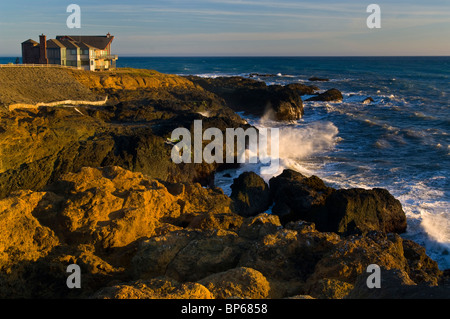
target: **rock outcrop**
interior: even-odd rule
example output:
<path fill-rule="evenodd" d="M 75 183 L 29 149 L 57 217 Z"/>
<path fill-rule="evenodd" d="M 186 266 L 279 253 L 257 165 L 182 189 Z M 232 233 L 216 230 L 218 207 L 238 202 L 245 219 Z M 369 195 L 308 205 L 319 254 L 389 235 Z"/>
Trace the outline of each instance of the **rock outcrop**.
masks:
<path fill-rule="evenodd" d="M 314 77 L 316 76 L 309 78 L 309 81 L 314 82 L 328 82 L 329 80 L 328 78 Z"/>
<path fill-rule="evenodd" d="M 109 95 L 108 104 L 104 107 L 18 109 L 0 115 L 0 298 L 200 299 L 221 298 L 365 298 L 399 296 L 406 298 L 420 296 L 419 288 L 435 296 L 449 297 L 448 274 L 441 271 L 421 246 L 398 235 L 407 225 L 400 203 L 385 189 L 332 189 L 316 176 L 310 177 L 288 170 L 270 180 L 269 186 L 257 174 L 245 173 L 234 181 L 231 198 L 211 183 L 217 170 L 231 167 L 212 164 L 174 164 L 169 156 L 174 143 L 167 139 L 174 128 L 183 127 L 192 130 L 193 120 L 202 119 L 204 128 L 250 127 L 232 110 L 240 110 L 255 114 L 265 114 L 267 104 L 277 119 L 296 120 L 303 113 L 300 94 L 317 89 L 294 85 L 289 87 L 267 86 L 261 82 L 239 78 L 205 79 L 168 76 L 153 71 L 121 70 L 105 73 L 66 71 L 94 95 Z M 382 291 L 371 292 L 364 288 L 367 266 L 377 263 L 382 269 Z M 66 286 L 68 265 L 80 266 L 82 289 L 70 289 Z M 273 203 L 273 214 L 262 213 Z"/>
<path fill-rule="evenodd" d="M 323 93 L 317 95 L 306 100 L 307 101 L 316 101 L 335 102 L 342 102 L 343 100 L 343 96 L 341 92 L 339 90 L 335 89 L 330 89 Z"/>
<path fill-rule="evenodd" d="M 313 223 L 300 220 L 288 222 L 283 226 L 277 215 L 262 214 L 244 219 L 232 211 L 232 200 L 219 190 L 203 188 L 198 184 L 160 182 L 144 175 L 117 167 L 83 168 L 80 172 L 67 174 L 41 192 L 19 191 L 0 201 L 0 227 L 4 230 L 0 242 L 0 296 L 4 298 L 128 298 L 281 298 L 307 295 L 317 298 L 341 298 L 364 295 L 358 282 L 370 264 L 377 264 L 385 269 L 395 270 L 404 277 L 408 285 L 441 286 L 443 274 L 420 246 L 397 235 L 383 232 L 370 232 L 344 237 L 332 232 L 319 232 Z M 67 265 L 76 264 L 81 268 L 83 286 L 81 290 L 66 289 Z M 297 183 L 309 181 L 297 176 Z"/>
<path fill-rule="evenodd" d="M 371 190 L 359 189 L 343 189 L 337 190 L 326 186 L 322 180 L 315 176 L 306 177 L 300 173 L 290 170 L 285 170 L 282 174 L 270 180 L 270 189 L 275 203 L 272 211 L 280 217 L 283 223 L 295 220 L 303 220 L 315 223 L 318 230 L 326 232 L 334 232 L 344 235 L 374 231 L 401 233 L 405 232 L 407 226 L 406 217 L 400 202 L 393 197 L 387 190 L 375 188 Z"/>
<path fill-rule="evenodd" d="M 233 110 L 259 116 L 270 115 L 274 120 L 285 121 L 296 120 L 301 119 L 304 113 L 302 100 L 298 92 L 296 87 L 274 85 L 268 86 L 264 83 L 259 81 L 237 77 L 226 77 L 222 78 L 208 79 L 190 76 L 189 79 L 202 87 L 206 90 L 214 93 L 225 100 L 226 104 Z"/>
<path fill-rule="evenodd" d="M 231 186 L 232 192 L 230 197 L 233 201 L 234 211 L 238 214 L 245 217 L 257 215 L 266 211 L 272 203 L 269 187 L 263 179 L 254 172 L 244 172 L 237 178 L 236 178 Z"/>

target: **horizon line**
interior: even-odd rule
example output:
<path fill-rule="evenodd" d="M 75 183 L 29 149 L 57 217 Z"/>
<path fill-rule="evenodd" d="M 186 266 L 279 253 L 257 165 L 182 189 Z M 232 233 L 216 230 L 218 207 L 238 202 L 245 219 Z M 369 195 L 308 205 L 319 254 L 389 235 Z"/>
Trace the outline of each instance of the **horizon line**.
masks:
<path fill-rule="evenodd" d="M 349 58 L 364 57 L 368 58 L 389 57 L 450 57 L 450 53 L 449 55 L 132 55 L 116 53 L 119 57 L 121 56 L 125 58 Z M 22 54 L 17 55 L 0 55 L 0 58 L 21 58 Z"/>

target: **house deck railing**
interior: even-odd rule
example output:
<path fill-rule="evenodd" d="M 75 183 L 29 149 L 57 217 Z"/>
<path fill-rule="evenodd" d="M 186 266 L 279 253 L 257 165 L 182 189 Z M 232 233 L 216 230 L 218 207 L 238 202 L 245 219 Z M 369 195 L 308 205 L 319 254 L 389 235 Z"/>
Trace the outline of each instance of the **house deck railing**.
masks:
<path fill-rule="evenodd" d="M 0 68 L 9 67 L 40 67 L 65 68 L 76 69 L 80 69 L 80 67 L 69 66 L 65 66 L 56 64 L 0 64 Z"/>
<path fill-rule="evenodd" d="M 112 60 L 116 60 L 118 59 L 118 55 L 98 55 L 97 57 L 96 55 L 94 59 L 103 59 Z"/>

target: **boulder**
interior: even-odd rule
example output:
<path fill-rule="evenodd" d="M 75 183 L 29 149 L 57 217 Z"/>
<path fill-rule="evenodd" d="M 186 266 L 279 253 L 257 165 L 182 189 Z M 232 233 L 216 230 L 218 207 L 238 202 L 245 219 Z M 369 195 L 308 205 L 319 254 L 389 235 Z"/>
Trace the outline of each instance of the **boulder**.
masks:
<path fill-rule="evenodd" d="M 310 85 L 307 85 L 299 83 L 291 83 L 293 84 L 288 84 L 287 87 L 296 91 L 302 96 L 303 95 L 314 95 L 319 89 L 318 87 Z"/>
<path fill-rule="evenodd" d="M 316 101 L 335 102 L 342 102 L 343 98 L 343 97 L 342 93 L 339 90 L 335 89 L 331 89 L 327 91 L 316 96 L 310 98 L 305 101 Z"/>
<path fill-rule="evenodd" d="M 362 104 L 369 104 L 375 101 L 374 100 L 372 97 L 369 97 L 365 99 L 362 101 Z"/>
<path fill-rule="evenodd" d="M 275 203 L 272 209 L 273 213 L 279 216 L 283 224 L 296 220 L 301 220 L 312 221 L 314 215 L 318 209 L 324 206 L 326 198 L 335 190 L 326 186 L 322 180 L 315 176 L 307 177 L 300 173 L 289 169 L 286 169 L 279 175 L 269 180 L 271 194 Z"/>
<path fill-rule="evenodd" d="M 244 248 L 239 245 L 241 241 L 238 237 L 236 233 L 222 230 L 206 231 L 183 230 L 169 233 L 163 236 L 150 238 L 143 243 L 133 258 L 131 264 L 131 269 L 135 277 L 146 279 L 164 275 L 181 282 L 188 281 L 195 281 L 218 272 L 222 272 L 235 267 Z"/>
<path fill-rule="evenodd" d="M 47 255 L 60 243 L 58 238 L 52 229 L 42 224 L 33 214 L 35 209 L 47 194 L 40 192 L 20 191 L 13 196 L 0 200 L 0 267 L 4 272 L 9 267 L 17 263 L 24 263 L 27 261 L 34 261 Z"/>
<path fill-rule="evenodd" d="M 414 282 L 419 284 L 423 283 L 428 285 L 435 286 L 439 284 L 439 278 L 443 277 L 443 272 L 439 268 L 437 262 L 431 259 L 426 253 L 426 249 L 415 242 L 403 238 L 403 245 L 404 255 L 407 261 L 407 271 L 410 277 Z"/>
<path fill-rule="evenodd" d="M 388 233 L 401 233 L 405 232 L 407 227 L 406 216 L 403 210 L 400 202 L 396 199 L 385 189 L 376 188 L 371 190 L 359 189 L 341 189 L 334 192 L 327 197 L 324 208 L 310 220 L 315 223 L 318 229 L 322 231 L 331 231 L 346 235 L 371 231 L 382 231 Z"/>
<path fill-rule="evenodd" d="M 111 287 L 104 288 L 94 294 L 91 299 L 162 299 L 214 299 L 213 294 L 206 288 L 200 284 L 196 283 L 179 283 L 172 279 L 163 277 L 145 281 L 140 280 L 134 282 L 118 284 Z"/>
<path fill-rule="evenodd" d="M 296 220 L 302 220 L 314 223 L 319 231 L 336 233 L 347 235 L 377 230 L 379 231 L 401 233 L 407 229 L 406 216 L 399 201 L 394 198 L 387 190 L 376 188 L 371 190 L 359 189 L 344 189 L 336 190 L 326 186 L 322 180 L 315 176 L 307 177 L 297 172 L 290 170 L 286 170 L 280 175 L 269 180 L 271 193 L 275 203 L 272 212 L 278 215 L 283 224 Z"/>
<path fill-rule="evenodd" d="M 215 229 L 230 230 L 234 231 L 240 228 L 242 224 L 244 219 L 242 216 L 232 213 L 221 213 L 206 212 L 193 216 L 189 216 L 189 222 L 187 227 L 191 228 L 204 230 L 209 229 Z"/>
<path fill-rule="evenodd" d="M 234 179 L 233 183 L 231 186 L 232 192 L 230 197 L 233 201 L 233 206 L 234 212 L 244 217 L 253 216 L 266 211 L 272 203 L 270 192 L 267 184 L 260 176 L 253 172 L 243 172 L 238 178 Z"/>
<path fill-rule="evenodd" d="M 330 80 L 327 78 L 314 77 L 316 76 L 309 78 L 308 80 L 312 82 L 327 82 Z"/>
<path fill-rule="evenodd" d="M 196 216 L 205 212 L 226 214 L 230 213 L 231 200 L 221 192 L 210 189 L 206 189 L 197 184 L 190 185 L 165 183 L 161 183 L 140 173 L 126 170 L 114 166 L 101 168 L 83 168 L 77 173 L 70 173 L 63 176 L 56 182 L 48 186 L 47 190 L 56 195 L 52 199 L 48 198 L 47 203 L 34 209 L 34 213 L 42 221 L 51 226 L 59 236 L 69 244 L 91 244 L 102 250 L 124 247 L 138 240 L 158 235 L 166 223 L 183 226 L 181 221 L 188 216 Z"/>
<path fill-rule="evenodd" d="M 251 245 L 242 256 L 239 262 L 239 266 L 252 268 L 259 271 L 270 280 L 295 283 L 301 283 L 307 279 L 313 272 L 318 261 L 337 243 L 341 240 L 338 235 L 331 233 L 321 233 L 314 230 L 310 231 L 300 232 L 294 229 L 283 228 L 268 234 L 262 238 L 255 244 Z"/>
<path fill-rule="evenodd" d="M 207 288 L 214 296 L 217 299 L 241 298 L 248 299 L 262 299 L 268 297 L 270 290 L 270 285 L 266 278 L 258 271 L 251 268 L 243 267 L 239 267 L 220 273 L 214 274 L 202 279 L 198 282 Z"/>
<path fill-rule="evenodd" d="M 213 79 L 208 79 L 191 76 L 187 78 L 207 90 L 214 93 L 225 100 L 226 104 L 233 110 L 259 116 L 269 115 L 273 120 L 284 121 L 298 120 L 303 117 L 304 112 L 302 99 L 295 88 L 287 86 L 273 85 L 267 86 L 264 82 L 238 77 L 221 77 Z"/>
<path fill-rule="evenodd" d="M 343 299 L 347 297 L 349 293 L 354 289 L 354 285 L 349 283 L 334 279 L 324 278 L 326 279 L 321 279 L 313 283 L 309 288 L 309 292 L 314 298 L 321 299 Z"/>
<path fill-rule="evenodd" d="M 381 268 L 381 274 L 380 278 L 381 284 L 381 289 L 370 289 L 367 285 L 367 274 L 363 274 L 358 277 L 355 283 L 354 289 L 344 298 L 348 299 L 423 299 L 450 299 L 450 286 L 446 285 L 434 286 L 430 286 L 424 283 L 417 285 L 413 282 L 400 271 L 396 269 L 389 269 Z"/>
<path fill-rule="evenodd" d="M 264 213 L 254 217 L 250 217 L 244 220 L 238 232 L 239 236 L 245 238 L 253 240 L 261 239 L 262 238 L 269 234 L 275 233 L 277 231 L 282 228 L 280 221 L 277 215 Z"/>
<path fill-rule="evenodd" d="M 409 278 L 407 271 L 407 262 L 403 252 L 402 238 L 396 234 L 391 234 L 387 235 L 383 233 L 375 232 L 362 236 L 349 237 L 338 242 L 330 249 L 316 265 L 312 274 L 307 281 L 307 286 L 312 287 L 317 281 L 325 278 L 330 279 L 334 279 L 352 284 L 354 284 L 358 276 L 366 272 L 368 266 L 372 264 L 376 264 L 387 269 L 396 269 L 403 272 L 405 276 Z"/>

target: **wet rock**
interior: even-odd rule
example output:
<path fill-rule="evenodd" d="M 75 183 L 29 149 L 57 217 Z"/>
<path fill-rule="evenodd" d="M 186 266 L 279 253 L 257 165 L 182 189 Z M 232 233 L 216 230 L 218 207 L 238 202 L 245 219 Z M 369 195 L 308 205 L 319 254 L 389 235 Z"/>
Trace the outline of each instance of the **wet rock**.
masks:
<path fill-rule="evenodd" d="M 375 101 L 374 100 L 372 97 L 369 97 L 365 99 L 362 101 L 362 104 L 369 104 Z"/>
<path fill-rule="evenodd" d="M 286 169 L 279 175 L 270 179 L 269 183 L 271 193 L 275 203 L 272 212 L 278 215 L 283 224 L 295 220 L 303 220 L 312 221 L 315 213 L 325 205 L 325 199 L 335 190 L 326 186 L 322 180 L 315 176 L 307 177 L 302 174 L 292 170 Z"/>
<path fill-rule="evenodd" d="M 327 82 L 330 80 L 327 78 L 314 77 L 316 76 L 309 78 L 309 81 L 314 82 L 314 81 L 319 82 Z"/>
<path fill-rule="evenodd" d="M 321 231 L 331 231 L 346 235 L 376 230 L 388 233 L 401 233 L 405 232 L 407 227 L 406 216 L 399 201 L 392 196 L 387 190 L 376 188 L 371 190 L 359 189 L 341 189 L 334 192 L 327 197 L 325 204 L 325 209 L 321 210 L 312 220 Z"/>
<path fill-rule="evenodd" d="M 273 85 L 269 86 L 262 82 L 238 77 L 229 77 L 210 79 L 200 78 L 191 76 L 187 78 L 207 90 L 214 93 L 225 100 L 227 106 L 236 111 L 240 111 L 259 116 L 269 115 L 274 120 L 284 121 L 297 120 L 301 118 L 304 113 L 302 100 L 296 89 L 286 86 Z"/>
<path fill-rule="evenodd" d="M 303 95 L 312 95 L 316 93 L 319 89 L 317 86 L 307 85 L 298 83 L 294 83 L 292 84 L 288 84 L 287 87 L 296 91 L 302 96 Z"/>
<path fill-rule="evenodd" d="M 280 175 L 269 180 L 271 192 L 275 203 L 272 211 L 279 216 L 283 224 L 295 220 L 302 220 L 314 223 L 319 231 L 332 232 L 347 235 L 377 230 L 387 232 L 403 233 L 406 229 L 406 217 L 400 202 L 395 199 L 386 189 L 374 189 L 370 190 L 358 189 L 344 189 L 336 190 L 325 185 L 321 179 L 315 176 L 308 177 L 291 170 L 286 170 Z"/>
<path fill-rule="evenodd" d="M 238 178 L 234 179 L 233 183 L 231 186 L 232 192 L 230 197 L 233 201 L 234 212 L 244 217 L 253 216 L 266 211 L 272 203 L 271 196 L 268 185 L 260 176 L 253 172 L 243 172 Z"/>
<path fill-rule="evenodd" d="M 316 96 L 310 98 L 305 101 L 316 101 L 335 102 L 342 102 L 343 98 L 343 96 L 341 92 L 339 90 L 335 89 L 331 89 L 327 91 Z"/>

